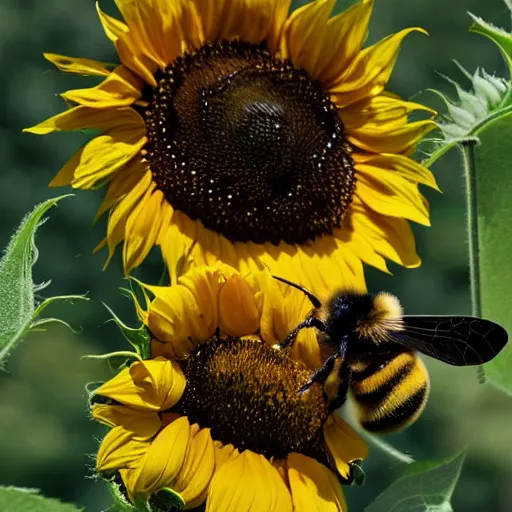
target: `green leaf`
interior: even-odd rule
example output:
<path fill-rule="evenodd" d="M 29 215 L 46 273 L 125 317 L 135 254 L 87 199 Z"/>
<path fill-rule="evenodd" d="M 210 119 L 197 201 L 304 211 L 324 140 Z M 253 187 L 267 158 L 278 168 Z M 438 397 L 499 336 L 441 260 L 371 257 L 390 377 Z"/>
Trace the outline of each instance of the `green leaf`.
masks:
<path fill-rule="evenodd" d="M 60 196 L 46 201 L 35 207 L 33 211 L 25 217 L 8 245 L 0 263 L 0 365 L 16 345 L 33 327 L 35 331 L 51 321 L 65 323 L 57 319 L 37 319 L 42 311 L 51 303 L 57 301 L 79 299 L 87 299 L 83 296 L 66 296 L 52 297 L 44 300 L 37 308 L 35 302 L 35 293 L 48 285 L 35 286 L 32 279 L 32 267 L 37 259 L 37 249 L 34 242 L 37 230 L 43 222 L 43 215 L 61 199 L 69 196 Z"/>
<path fill-rule="evenodd" d="M 469 14 L 474 20 L 470 28 L 471 32 L 477 33 L 485 36 L 492 40 L 499 48 L 507 64 L 509 71 L 509 76 L 512 76 L 512 34 L 509 33 L 497 27 L 470 13 Z"/>
<path fill-rule="evenodd" d="M 408 466 L 405 475 L 395 482 L 378 496 L 371 505 L 365 508 L 365 512 L 448 512 L 453 511 L 450 501 L 456 484 L 459 477 L 465 456 L 464 451 L 452 458 L 439 463 L 428 462 L 424 463 L 416 462 Z"/>
<path fill-rule="evenodd" d="M 483 126 L 477 134 L 481 143 L 476 147 L 468 147 L 465 151 L 474 151 L 474 177 L 469 180 L 472 190 L 477 218 L 474 228 L 475 232 L 469 235 L 474 239 L 473 272 L 477 281 L 475 286 L 479 291 L 480 308 L 476 303 L 476 312 L 481 309 L 482 316 L 499 323 L 512 335 L 512 317 L 510 313 L 510 299 L 512 287 L 512 267 L 511 263 L 512 247 L 511 225 L 512 213 L 512 144 L 512 112 Z M 505 348 L 495 359 L 483 366 L 483 378 L 512 396 L 512 341 Z M 469 211 L 469 217 L 475 216 L 475 212 Z"/>
<path fill-rule="evenodd" d="M 39 491 L 34 489 L 17 488 L 13 487 L 0 487 L 0 510 L 7 512 L 78 512 L 82 510 L 71 504 L 66 504 L 54 499 L 50 499 L 39 495 Z"/>

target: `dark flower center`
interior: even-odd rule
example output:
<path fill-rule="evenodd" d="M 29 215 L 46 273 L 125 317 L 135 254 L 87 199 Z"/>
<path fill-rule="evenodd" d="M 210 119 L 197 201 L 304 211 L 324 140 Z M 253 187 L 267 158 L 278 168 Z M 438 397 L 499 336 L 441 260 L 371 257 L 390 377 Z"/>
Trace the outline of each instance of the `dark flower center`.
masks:
<path fill-rule="evenodd" d="M 187 382 L 183 396 L 173 410 L 187 416 L 191 423 L 197 423 L 203 428 L 210 428 L 213 438 L 225 444 L 232 444 L 241 451 L 247 449 L 268 457 L 283 458 L 293 451 L 315 458 L 323 463 L 327 463 L 323 440 L 323 426 L 329 413 L 321 386 L 314 385 L 307 394 L 301 396 L 298 389 L 307 382 L 312 372 L 301 363 L 292 359 L 284 353 L 259 340 L 241 340 L 234 337 L 223 340 L 212 339 L 196 348 L 182 363 Z"/>
<path fill-rule="evenodd" d="M 277 244 L 281 241 L 300 244 L 324 234 L 330 234 L 339 226 L 352 198 L 355 182 L 351 148 L 344 136 L 343 127 L 335 106 L 305 71 L 294 68 L 290 62 L 278 59 L 263 47 L 239 41 L 224 42 L 206 45 L 195 52 L 185 54 L 156 75 L 158 86 L 145 94 L 149 104 L 145 112 L 148 140 L 146 156 L 156 182 L 170 204 L 231 241 Z"/>

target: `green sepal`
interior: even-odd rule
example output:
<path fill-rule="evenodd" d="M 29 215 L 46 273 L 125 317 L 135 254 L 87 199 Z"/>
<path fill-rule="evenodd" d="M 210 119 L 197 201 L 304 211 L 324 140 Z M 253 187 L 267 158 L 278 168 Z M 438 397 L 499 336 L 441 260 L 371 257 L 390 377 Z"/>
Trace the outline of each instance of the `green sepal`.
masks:
<path fill-rule="evenodd" d="M 105 308 L 108 310 L 112 317 L 111 320 L 114 321 L 125 338 L 132 346 L 136 351 L 139 356 L 143 359 L 149 359 L 151 352 L 151 338 L 146 327 L 142 322 L 138 327 L 135 328 L 127 326 L 114 312 L 108 305 L 104 304 Z M 124 288 L 123 291 L 127 291 Z"/>
<path fill-rule="evenodd" d="M 175 491 L 169 488 L 164 488 L 151 496 L 150 502 L 151 510 L 155 512 L 161 512 L 176 511 L 183 510 L 185 506 L 185 502 L 181 495 Z"/>
<path fill-rule="evenodd" d="M 0 261 L 0 364 L 4 362 L 12 350 L 23 338 L 27 333 L 44 329 L 47 324 L 58 322 L 70 327 L 66 322 L 55 318 L 39 318 L 44 309 L 54 302 L 79 300 L 88 300 L 84 295 L 60 296 L 47 298 L 37 306 L 35 294 L 48 286 L 49 282 L 39 285 L 33 284 L 32 268 L 36 261 L 38 253 L 35 244 L 35 234 L 44 221 L 43 217 L 48 210 L 62 199 L 70 195 L 66 195 L 48 200 L 35 207 L 22 221 L 18 229 L 7 246 L 6 250 Z"/>
<path fill-rule="evenodd" d="M 81 357 L 81 359 L 88 360 L 106 360 L 112 373 L 116 374 L 125 368 L 129 367 L 135 360 L 142 361 L 141 357 L 138 353 L 131 351 L 118 351 L 110 353 L 97 355 L 86 355 Z"/>
<path fill-rule="evenodd" d="M 128 501 L 126 497 L 122 491 L 121 486 L 116 482 L 114 478 L 109 479 L 104 479 L 108 487 L 113 503 L 105 512 L 138 512 L 139 510 L 133 505 Z"/>
<path fill-rule="evenodd" d="M 38 489 L 34 489 L 0 486 L 0 510 L 6 512 L 79 512 L 84 510 L 71 504 L 63 503 L 58 500 L 51 498 L 47 498 L 40 495 Z"/>
<path fill-rule="evenodd" d="M 422 164 L 429 167 L 449 150 L 457 145 L 478 141 L 478 132 L 494 120 L 508 114 L 512 111 L 512 88 L 510 80 L 506 81 L 500 78 L 489 75 L 479 68 L 472 77 L 460 64 L 456 63 L 466 77 L 472 81 L 473 93 L 466 92 L 456 81 L 444 76 L 451 83 L 455 86 L 460 104 L 455 103 L 442 93 L 435 90 L 430 90 L 438 95 L 445 103 L 449 113 L 448 120 L 454 121 L 450 123 L 438 122 L 444 137 L 427 139 L 423 142 L 434 144 L 434 149 Z M 470 31 L 488 37 L 497 45 L 505 60 L 509 71 L 509 77 L 512 77 L 512 34 L 500 29 L 469 13 L 473 20 Z M 487 107 L 487 113 L 482 112 L 483 107 Z M 469 124 L 470 118 L 474 117 L 474 122 Z"/>
<path fill-rule="evenodd" d="M 432 142 L 436 143 L 437 147 L 428 157 L 422 161 L 422 165 L 428 168 L 432 166 L 438 159 L 454 147 L 469 143 L 473 143 L 480 144 L 478 133 L 489 123 L 512 112 L 512 105 L 508 105 L 488 114 L 484 119 L 480 120 L 468 131 L 466 135 L 453 137 L 448 141 L 441 139 L 432 139 L 427 142 Z M 438 91 L 431 91 L 443 97 L 444 101 L 450 101 L 447 97 Z"/>
<path fill-rule="evenodd" d="M 454 510 L 450 502 L 466 456 L 464 451 L 448 459 L 440 462 L 431 461 L 427 462 L 415 462 L 407 466 L 403 476 L 396 481 L 379 495 L 369 506 L 365 508 L 365 512 L 449 512 Z"/>

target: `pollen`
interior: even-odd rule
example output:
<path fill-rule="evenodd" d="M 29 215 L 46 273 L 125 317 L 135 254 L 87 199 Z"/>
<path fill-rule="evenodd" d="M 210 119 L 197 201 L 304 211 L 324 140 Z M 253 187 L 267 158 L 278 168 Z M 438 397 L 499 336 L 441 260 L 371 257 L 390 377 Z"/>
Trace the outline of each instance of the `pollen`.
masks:
<path fill-rule="evenodd" d="M 183 397 L 173 410 L 189 417 L 191 423 L 197 422 L 202 428 L 210 428 L 213 438 L 225 444 L 232 444 L 241 451 L 248 449 L 270 458 L 283 458 L 293 452 L 304 454 L 326 463 L 323 439 L 323 426 L 329 413 L 325 397 L 319 384 L 312 386 L 308 392 L 302 395 L 298 392 L 312 374 L 303 364 L 258 339 L 213 339 L 199 346 L 181 363 L 187 382 Z"/>
<path fill-rule="evenodd" d="M 240 41 L 223 41 L 207 45 L 192 53 L 185 53 L 165 69 L 156 73 L 157 86 L 146 90 L 143 99 L 149 104 L 144 113 L 148 139 L 146 157 L 156 183 L 172 206 L 233 242 L 303 243 L 325 234 L 332 234 L 340 225 L 352 198 L 355 182 L 352 148 L 344 136 L 344 129 L 336 108 L 320 85 L 311 79 L 305 70 L 295 68 L 289 61 L 279 59 L 263 46 Z"/>

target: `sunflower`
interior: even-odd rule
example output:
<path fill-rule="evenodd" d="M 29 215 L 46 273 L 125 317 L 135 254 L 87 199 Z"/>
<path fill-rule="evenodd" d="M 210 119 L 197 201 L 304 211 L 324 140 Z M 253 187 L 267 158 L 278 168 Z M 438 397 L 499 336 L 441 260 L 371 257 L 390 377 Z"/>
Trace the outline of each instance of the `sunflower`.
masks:
<path fill-rule="evenodd" d="M 132 502 L 147 501 L 155 505 L 170 496 L 186 508 L 194 508 L 206 502 L 206 511 L 333 511 L 347 510 L 340 483 L 352 480 L 352 463 L 367 456 L 367 447 L 359 437 L 329 406 L 328 399 L 318 383 L 302 396 L 298 391 L 313 371 L 292 352 L 272 347 L 275 340 L 281 338 L 302 319 L 303 306 L 301 294 L 295 290 L 284 297 L 278 286 L 266 288 L 271 279 L 267 272 L 252 274 L 246 279 L 233 269 L 223 264 L 213 267 L 198 267 L 180 278 L 173 287 L 147 287 L 156 297 L 144 308 L 138 306 L 140 316 L 153 337 L 152 359 L 137 361 L 97 389 L 94 396 L 93 417 L 111 428 L 101 443 L 97 456 L 97 471 L 124 490 L 124 496 Z M 314 332 L 309 332 L 297 344 L 318 347 Z M 315 350 L 305 358 L 314 365 Z"/>
<path fill-rule="evenodd" d="M 27 130 L 36 134 L 95 128 L 99 133 L 76 153 L 49 185 L 89 189 L 108 183 L 106 195 L 97 215 L 110 211 L 106 237 L 99 247 L 108 246 L 110 259 L 117 245 L 124 241 L 123 258 L 126 274 L 141 263 L 155 244 L 160 247 L 173 281 L 191 265 L 208 265 L 219 259 L 244 272 L 270 268 L 273 273 L 308 286 L 321 296 L 334 282 L 364 289 L 363 262 L 388 272 L 386 259 L 410 268 L 420 265 L 408 220 L 429 226 L 428 206 L 417 185 L 437 186 L 431 173 L 409 157 L 421 138 L 436 126 L 430 108 L 404 100 L 385 90 L 404 37 L 420 28 L 407 28 L 363 49 L 374 0 L 363 0 L 337 16 L 330 16 L 336 0 L 315 0 L 289 14 L 291 0 L 115 0 L 124 22 L 97 10 L 107 37 L 114 43 L 121 64 L 117 65 L 53 54 L 44 55 L 61 71 L 104 78 L 96 87 L 68 91 L 60 94 L 71 108 Z M 424 120 L 409 122 L 411 112 L 423 112 Z"/>

